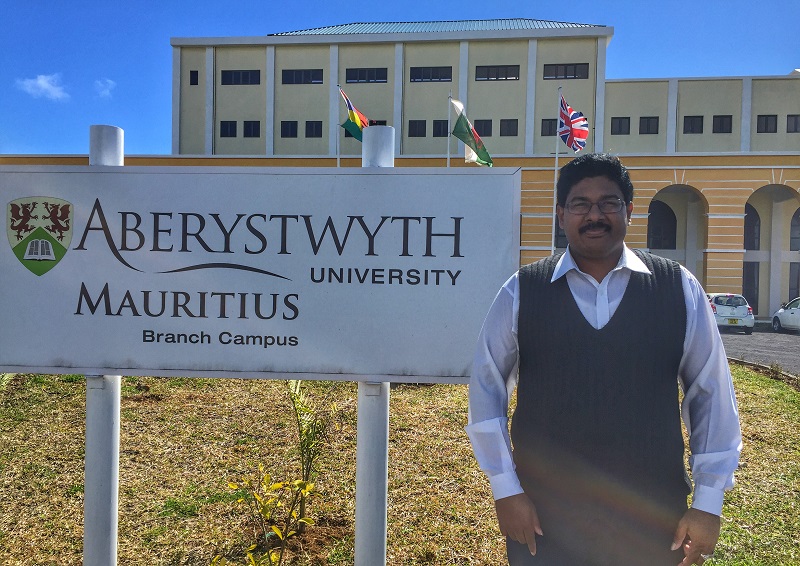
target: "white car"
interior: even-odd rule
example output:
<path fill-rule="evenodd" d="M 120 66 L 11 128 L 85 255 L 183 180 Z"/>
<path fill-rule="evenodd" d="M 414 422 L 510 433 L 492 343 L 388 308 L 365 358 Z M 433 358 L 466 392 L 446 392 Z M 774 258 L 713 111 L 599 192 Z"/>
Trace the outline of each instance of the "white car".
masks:
<path fill-rule="evenodd" d="M 742 329 L 747 335 L 752 334 L 755 322 L 753 312 L 747 301 L 742 295 L 725 293 L 711 293 L 707 295 L 719 329 Z"/>
<path fill-rule="evenodd" d="M 781 332 L 785 329 L 797 330 L 800 329 L 800 296 L 784 304 L 774 313 L 772 321 L 772 327 L 775 332 Z"/>

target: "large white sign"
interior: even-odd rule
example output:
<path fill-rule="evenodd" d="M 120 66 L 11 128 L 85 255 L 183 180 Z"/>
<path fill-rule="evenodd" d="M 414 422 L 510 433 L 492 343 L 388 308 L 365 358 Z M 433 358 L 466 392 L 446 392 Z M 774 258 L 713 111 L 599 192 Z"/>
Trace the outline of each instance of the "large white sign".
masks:
<path fill-rule="evenodd" d="M 517 169 L 312 169 L 121 167 L 0 167 L 0 186 L 8 245 L 0 245 L 0 371 L 174 376 L 285 377 L 395 381 L 466 382 L 475 341 L 487 309 L 500 286 L 518 267 L 520 175 Z"/>

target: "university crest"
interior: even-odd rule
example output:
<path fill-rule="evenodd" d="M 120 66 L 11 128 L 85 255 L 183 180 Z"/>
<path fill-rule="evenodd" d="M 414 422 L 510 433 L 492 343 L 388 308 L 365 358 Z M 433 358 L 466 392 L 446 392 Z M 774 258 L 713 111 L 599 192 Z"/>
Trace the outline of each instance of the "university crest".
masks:
<path fill-rule="evenodd" d="M 8 239 L 14 254 L 25 267 L 37 276 L 41 276 L 57 265 L 67 252 L 71 241 L 74 208 L 72 204 L 64 200 L 50 197 L 29 197 L 14 200 L 7 205 L 6 222 Z"/>

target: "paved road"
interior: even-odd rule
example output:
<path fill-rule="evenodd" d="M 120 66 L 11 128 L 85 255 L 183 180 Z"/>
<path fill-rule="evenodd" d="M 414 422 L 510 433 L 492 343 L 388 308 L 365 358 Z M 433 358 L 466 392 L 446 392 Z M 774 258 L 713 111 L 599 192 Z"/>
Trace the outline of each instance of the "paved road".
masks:
<path fill-rule="evenodd" d="M 776 363 L 783 371 L 800 377 L 800 333 L 796 332 L 784 333 L 779 334 L 772 331 L 770 326 L 765 324 L 756 324 L 754 333 L 749 336 L 739 333 L 734 333 L 725 331 L 721 333 L 727 356 L 769 366 Z"/>

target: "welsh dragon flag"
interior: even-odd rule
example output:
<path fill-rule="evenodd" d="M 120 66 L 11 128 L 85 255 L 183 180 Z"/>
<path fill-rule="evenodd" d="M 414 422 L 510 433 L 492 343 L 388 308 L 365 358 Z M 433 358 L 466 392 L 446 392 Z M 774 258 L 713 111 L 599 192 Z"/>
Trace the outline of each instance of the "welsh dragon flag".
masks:
<path fill-rule="evenodd" d="M 465 144 L 465 162 L 472 162 L 482 165 L 492 167 L 493 162 L 481 139 L 466 116 L 464 109 L 464 105 L 458 100 L 451 98 L 451 102 L 455 108 L 457 113 L 457 117 L 453 129 L 452 134 Z"/>

